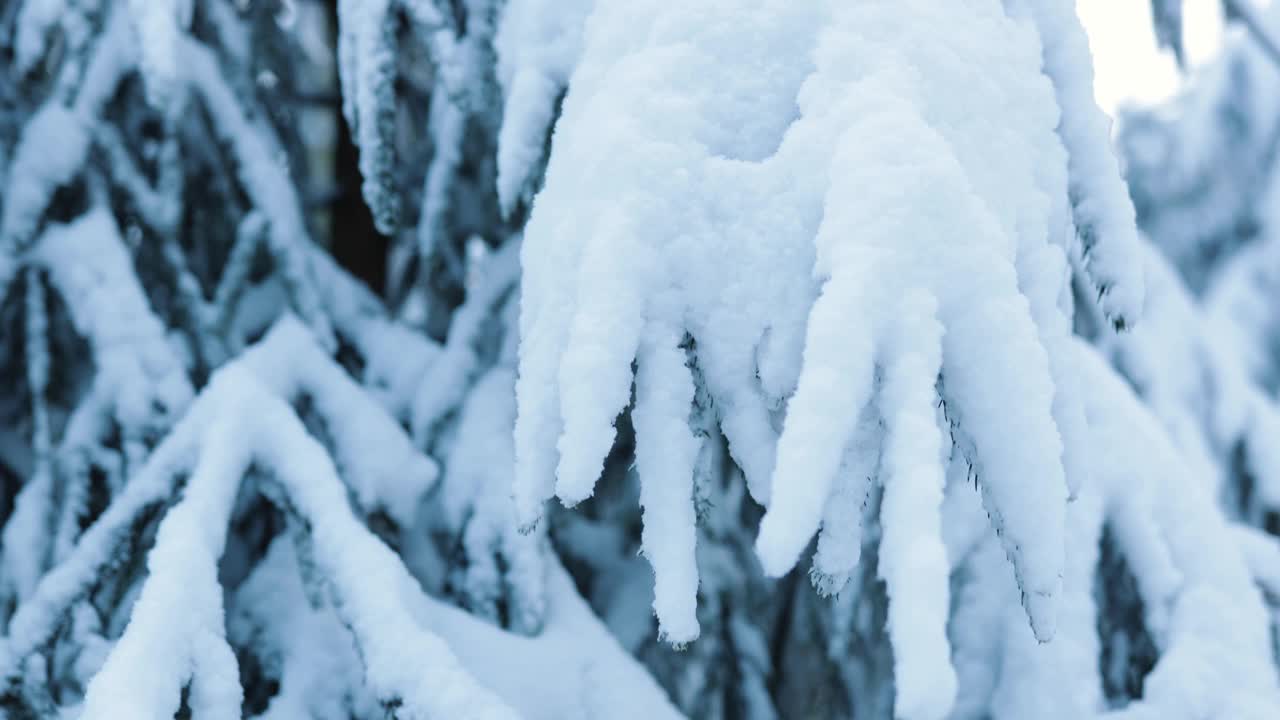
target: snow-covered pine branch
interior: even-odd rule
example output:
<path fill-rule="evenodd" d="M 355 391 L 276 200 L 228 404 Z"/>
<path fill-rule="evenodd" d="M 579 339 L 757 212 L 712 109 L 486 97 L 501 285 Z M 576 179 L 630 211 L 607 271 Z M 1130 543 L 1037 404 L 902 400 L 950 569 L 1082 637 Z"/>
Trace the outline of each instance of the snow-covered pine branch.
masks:
<path fill-rule="evenodd" d="M 325 450 L 308 435 L 292 411 L 243 367 L 233 365 L 221 370 L 205 392 L 216 407 L 208 427 L 199 432 L 199 454 L 181 501 L 163 520 L 149 562 L 151 573 L 135 606 L 134 618 L 87 692 L 84 709 L 88 717 L 113 717 L 126 707 L 134 717 L 167 717 L 178 710 L 183 685 L 190 683 L 189 703 L 194 714 L 232 718 L 239 709 L 238 685 L 227 677 L 232 657 L 221 636 L 221 608 L 205 604 L 219 597 L 215 565 L 240 477 L 250 461 L 282 487 L 290 512 L 298 513 L 308 532 L 311 559 L 331 592 L 333 606 L 354 635 L 372 692 L 385 707 L 405 717 L 514 717 L 511 711 L 466 673 L 441 639 L 424 630 L 409 631 L 418 625 L 398 596 L 416 585 L 391 552 L 350 513 L 344 488 Z M 173 668 L 177 673 L 139 672 L 142 667 Z M 217 624 L 212 634 L 199 624 L 211 620 Z M 182 624 L 169 611 L 181 607 Z M 210 608 L 203 613 L 189 613 L 188 607 Z M 190 678 L 178 674 L 192 667 Z"/>
<path fill-rule="evenodd" d="M 400 197 L 396 181 L 395 135 L 396 131 L 395 96 L 398 3 L 393 0 L 342 0 L 338 4 L 339 22 L 338 51 L 340 76 L 343 87 L 343 109 L 346 120 L 361 151 L 362 190 L 380 231 L 389 235 L 400 223 Z"/>
<path fill-rule="evenodd" d="M 117 434 L 124 464 L 106 478 L 112 494 L 143 461 L 151 444 L 184 413 L 193 393 L 182 362 L 169 343 L 163 326 L 153 313 L 132 269 L 132 264 L 110 214 L 99 207 L 69 225 L 49 225 L 28 255 L 28 341 L 25 348 L 31 369 L 29 375 L 35 406 L 37 471 L 19 496 L 18 505 L 3 530 L 6 564 L 4 583 L 20 600 L 29 595 L 35 582 L 54 558 L 50 528 L 66 524 L 62 544 L 69 542 L 81 510 L 75 498 L 84 496 L 89 469 L 65 463 L 55 473 L 49 415 L 44 399 L 49 373 L 48 323 L 41 272 L 47 275 L 68 310 L 75 330 L 90 344 L 94 371 L 93 382 L 65 433 L 57 454 L 69 460 L 79 454 L 90 453 L 111 434 Z M 63 507 L 54 508 L 55 497 Z"/>
<path fill-rule="evenodd" d="M 861 474 L 871 473 L 880 497 L 880 574 L 886 581 L 899 717 L 947 717 L 956 693 L 948 635 L 947 577 L 958 561 L 943 552 L 948 465 L 963 464 L 975 479 L 1035 637 L 1046 643 L 1091 578 L 1087 558 L 1067 590 L 1065 556 L 1079 534 L 1067 496 L 1093 491 L 1085 450 L 1090 444 L 1068 321 L 1068 260 L 1077 260 L 1110 323 L 1126 329 L 1142 311 L 1141 244 L 1103 117 L 1092 99 L 1083 31 L 1066 3 L 981 4 L 951 10 L 923 2 L 816 7 L 760 2 L 748 8 L 683 9 L 600 4 L 592 16 L 559 120 L 546 180 L 525 232 L 516 496 L 522 524 L 534 528 L 552 495 L 572 506 L 590 497 L 615 439 L 614 420 L 630 406 L 645 523 L 664 528 L 644 550 L 656 573 L 655 608 L 663 634 L 678 643 L 697 637 L 691 606 L 698 584 L 688 565 L 663 558 L 689 555 L 683 527 L 693 523 L 691 485 L 677 485 L 658 515 L 650 516 L 649 485 L 694 475 L 685 418 L 692 401 L 690 374 L 677 350 L 690 337 L 731 450 L 765 512 L 757 545 L 766 573 L 785 574 L 820 530 L 817 578 L 848 577 L 862 540 L 844 530 L 862 514 Z M 662 470 L 643 462 L 648 442 L 664 449 Z M 666 403 L 663 421 L 648 421 L 652 392 Z M 775 436 L 769 407 L 785 402 L 781 434 Z M 734 98 L 752 98 L 751 122 L 744 126 Z M 838 528 L 848 549 L 833 546 Z M 1164 590 L 1143 599 L 1158 606 Z M 746 46 L 724 40 L 751 36 Z"/>
<path fill-rule="evenodd" d="M 1130 203 L 1096 102 L 1085 33 L 1066 0 L 662 3 L 636 0 L 284 1 L 16 0 L 0 11 L 0 376 L 18 389 L 0 400 L 0 714 L 27 716 L 460 717 L 955 718 L 1271 718 L 1280 704 L 1268 627 L 1278 619 L 1273 537 L 1280 511 L 1274 279 L 1271 88 L 1263 10 L 1181 99 L 1122 128 L 1135 203 Z M 1173 46 L 1180 3 L 1159 2 L 1163 41 Z"/>
<path fill-rule="evenodd" d="M 132 611 L 133 619 L 87 690 L 85 717 L 113 717 L 125 707 L 136 717 L 169 717 L 185 701 L 196 715 L 226 716 L 240 705 L 239 686 L 233 678 L 235 659 L 223 638 L 221 597 L 216 568 L 241 482 L 250 468 L 280 489 L 274 496 L 304 527 L 309 560 L 327 587 L 333 610 L 352 633 L 369 687 L 379 703 L 402 717 L 509 717 L 511 710 L 476 682 L 433 629 L 450 625 L 449 639 L 460 642 L 482 638 L 509 651 L 468 657 L 470 664 L 545 649 L 566 654 L 588 674 L 573 673 L 532 695 L 518 683 L 500 682 L 502 693 L 518 704 L 544 701 L 549 690 L 566 711 L 581 702 L 596 702 L 580 695 L 594 672 L 625 677 L 635 672 L 629 662 L 600 654 L 600 642 L 580 647 L 566 640 L 583 632 L 595 633 L 558 567 L 549 569 L 547 627 L 536 641 L 521 641 L 468 619 L 426 598 L 390 550 L 358 522 L 347 501 L 348 487 L 358 503 L 370 509 L 395 500 L 401 508 L 414 507 L 395 483 L 367 489 L 366 469 L 345 467 L 345 486 L 326 449 L 309 435 L 286 401 L 300 387 L 321 388 L 316 379 L 330 380 L 325 392 L 341 390 L 344 381 L 328 375 L 340 372 L 296 320 L 285 317 L 263 341 L 217 372 L 184 418 L 64 563 L 48 575 L 15 614 L 4 648 L 3 675 L 10 684 L 23 666 L 59 629 L 69 608 L 128 550 L 128 539 L 139 517 L 181 489 L 181 499 L 164 517 L 148 560 L 150 571 Z M 379 445 L 398 440 L 419 467 L 427 461 L 408 448 L 406 436 L 366 401 L 361 424 L 326 427 L 338 458 L 375 436 Z M 660 694 L 632 708 L 638 718 L 670 712 Z M 556 716 L 542 703 L 528 706 L 531 716 Z M 382 459 L 397 464 L 394 452 Z M 327 402 L 317 400 L 322 416 Z"/>
<path fill-rule="evenodd" d="M 1142 312 L 1143 283 L 1134 209 L 1121 176 L 1118 161 L 1110 146 L 1110 120 L 1093 100 L 1093 69 L 1087 37 L 1071 2 L 1063 0 L 1027 0 L 1012 6 L 1028 14 L 1036 25 L 1043 49 L 1043 70 L 1053 81 L 1060 111 L 1058 132 L 1068 153 L 1069 189 L 1075 231 L 1080 241 L 1079 258 L 1072 254 L 1097 294 L 1097 303 L 1118 331 L 1136 323 Z"/>
<path fill-rule="evenodd" d="M 570 504 L 588 497 L 612 440 L 611 421 L 628 403 L 631 360 L 648 347 L 671 354 L 685 331 L 692 335 L 730 446 L 759 499 L 769 505 L 759 545 L 767 572 L 785 573 L 816 530 L 858 412 L 871 398 L 873 368 L 922 359 L 907 384 L 931 389 L 940 370 L 946 380 L 945 399 L 978 450 L 979 479 L 1024 586 L 1029 613 L 1043 638 L 1052 636 L 1052 603 L 1061 561 L 1061 513 L 1067 490 L 1055 421 L 1053 379 L 1044 347 L 1059 343 L 1066 324 L 1056 303 L 1065 281 L 1066 155 L 1057 137 L 1053 86 L 1041 75 L 1038 36 L 996 7 L 945 12 L 926 6 L 860 6 L 856 11 L 762 4 L 751 11 L 712 17 L 695 11 L 599 7 L 569 92 L 545 188 L 526 231 L 517 492 L 524 523 L 536 521 L 540 502 L 553 492 Z M 956 40 L 958 23 L 1021 38 L 982 65 L 944 63 L 934 50 Z M 931 117 L 959 117 L 1017 102 L 1027 125 L 996 124 L 1006 133 L 993 141 L 993 122 L 930 126 Z M 754 82 L 736 95 L 756 99 L 753 125 L 734 131 L 721 87 Z M 785 397 L 798 382 L 774 462 L 766 396 Z M 907 316 L 912 329 L 944 324 L 947 346 L 934 348 L 891 318 Z M 908 427 L 938 431 L 932 403 L 915 404 Z M 718 33 L 751 32 L 759 41 L 746 50 L 715 42 Z M 646 42 L 619 40 L 654 22 L 669 34 Z M 1056 199 L 1056 205 L 1006 200 L 1015 187 Z M 860 44 L 859 22 L 886 26 L 873 45 Z M 1001 84 L 964 81 L 964 71 L 1009 78 Z M 989 400 L 998 377 L 1002 396 L 1020 398 L 998 408 Z M 663 374 L 662 393 L 682 384 L 680 370 Z M 664 97 L 678 113 L 642 114 L 641 102 L 662 109 Z M 961 85 L 991 90 L 990 98 L 947 91 Z M 939 209 L 926 218 L 913 215 L 926 195 Z M 1015 428 L 1027 440 L 1016 452 L 1003 441 Z M 747 202 L 719 207 L 727 185 Z M 918 290 L 903 304 L 886 295 L 905 286 Z M 1036 157 L 1059 164 L 1056 176 L 1029 163 Z M 818 157 L 827 157 L 824 173 L 800 172 Z M 577 286 L 564 282 L 559 267 L 577 267 Z M 764 287 L 746 280 L 763 271 L 772 277 Z M 904 451 L 929 467 L 928 451 Z M 866 318 L 859 328 L 837 320 L 849 316 Z M 918 481 L 941 488 L 941 474 Z M 993 154 L 995 145 L 1025 150 Z"/>

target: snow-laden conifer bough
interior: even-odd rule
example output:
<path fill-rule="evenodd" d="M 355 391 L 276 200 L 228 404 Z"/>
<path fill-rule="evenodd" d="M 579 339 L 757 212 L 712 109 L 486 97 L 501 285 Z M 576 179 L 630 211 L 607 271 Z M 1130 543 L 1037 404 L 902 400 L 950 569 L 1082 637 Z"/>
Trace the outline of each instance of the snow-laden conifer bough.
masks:
<path fill-rule="evenodd" d="M 413 298 L 423 299 L 437 252 L 464 291 L 439 344 L 418 331 L 433 308 L 387 307 L 316 245 L 279 128 L 253 88 L 254 45 L 280 31 L 228 0 L 23 0 L 12 14 L 14 73 L 27 81 L 58 69 L 0 161 L 0 289 L 20 288 L 23 380 L 30 393 L 31 472 L 4 526 L 0 554 L 0 711 L 19 717 L 507 718 L 677 717 L 677 711 L 774 718 L 785 648 L 803 605 L 780 577 L 807 560 L 830 636 L 820 638 L 863 715 L 919 720 L 1107 717 L 1260 720 L 1280 713 L 1263 589 L 1280 594 L 1280 547 L 1271 536 L 1226 521 L 1213 500 L 1221 470 L 1238 448 L 1261 494 L 1280 506 L 1280 462 L 1267 447 L 1279 416 L 1249 367 L 1213 349 L 1212 322 L 1141 238 L 1092 88 L 1087 42 L 1068 0 L 889 1 L 339 0 L 336 46 L 342 112 L 359 152 L 363 197 L 383 233 L 404 226 L 406 200 L 419 201 L 417 225 L 398 233 L 392 270 L 416 267 Z M 183 162 L 213 146 L 230 222 L 224 259 L 201 268 L 181 241 L 194 199 Z M 400 60 L 412 45 L 427 57 L 430 154 L 417 198 L 402 187 Z M 1118 591 L 1096 585 L 1115 558 L 1129 571 L 1141 616 L 1112 636 L 1105 630 Z M 90 386 L 69 404 L 57 386 L 68 332 L 90 349 Z M 455 214 L 492 204 L 492 249 L 463 258 Z M 150 107 L 164 138 L 148 156 L 116 105 L 127 92 Z M 1130 635 L 1150 642 L 1153 666 L 1125 705 L 1112 689 L 1131 669 Z M 685 651 L 671 664 L 648 642 L 651 598 L 660 637 Z M 777 586 L 787 599 L 767 622 L 749 606 Z M 731 660 L 727 690 L 702 671 L 720 656 Z M 635 503 L 643 509 L 637 561 L 626 542 Z M 83 206 L 67 219 L 59 191 L 81 187 Z M 1072 320 L 1101 328 L 1093 346 L 1073 336 Z M 889 658 L 867 643 L 881 621 Z M 549 498 L 585 508 L 550 516 Z M 173 296 L 156 309 L 153 282 Z M 638 653 L 666 688 L 625 652 Z"/>
<path fill-rule="evenodd" d="M 1102 523 L 1081 499 L 1118 468 L 1101 465 L 1084 409 L 1090 396 L 1070 334 L 1071 271 L 1075 268 L 1107 322 L 1122 331 L 1138 320 L 1143 296 L 1141 241 L 1108 136 L 1109 123 L 1091 99 L 1092 72 L 1083 31 L 1068 2 L 974 2 L 955 7 L 926 2 L 764 3 L 676 6 L 660 3 L 598 3 L 557 124 L 545 181 L 524 234 L 516 498 L 521 523 L 534 528 L 551 496 L 571 506 L 591 496 L 621 413 L 631 407 L 645 526 L 643 551 L 655 570 L 655 610 L 664 636 L 681 645 L 697 638 L 693 495 L 699 442 L 686 425 L 698 377 L 704 379 L 731 451 L 765 512 L 756 546 L 766 573 L 779 576 L 791 569 L 818 532 L 812 573 L 819 590 L 838 591 L 859 559 L 861 506 L 879 485 L 880 575 L 887 584 L 898 718 L 943 718 L 955 708 L 957 685 L 949 632 L 948 573 L 964 566 L 967 555 L 949 556 L 943 543 L 964 491 L 947 474 L 972 475 L 1013 576 L 1032 633 L 1013 629 L 1007 652 L 1038 668 L 977 702 L 1028 702 L 1054 682 L 1047 656 L 1072 654 L 1094 632 L 1088 622 L 1093 559 L 1072 557 Z M 1125 497 L 1108 520 L 1128 558 L 1151 572 L 1141 583 L 1154 632 L 1165 632 L 1160 610 L 1187 591 L 1147 502 Z M 1259 693 L 1240 703 L 1255 715 L 1275 701 L 1274 670 L 1256 654 Z M 1063 717 L 1087 713 L 1098 696 L 1069 685 Z M 1258 628 L 1265 623 L 1243 572 L 1232 579 Z M 1218 694 L 1200 704 L 1219 714 L 1238 701 Z M 1071 635 L 1053 642 L 1058 623 L 1071 621 Z"/>
<path fill-rule="evenodd" d="M 401 429 L 330 360 L 302 325 L 287 315 L 256 345 L 218 371 L 184 417 L 64 562 L 46 576 L 13 615 L 0 660 L 0 672 L 10 683 L 30 672 L 28 659 L 56 633 L 65 616 L 121 558 L 140 517 L 159 508 L 180 488 L 182 497 L 165 515 L 148 558 L 149 574 L 135 603 L 131 620 L 86 689 L 84 718 L 171 717 L 184 701 L 196 717 L 237 717 L 242 701 L 233 655 L 226 642 L 217 567 L 245 476 L 285 512 L 297 545 L 294 571 L 314 586 L 309 609 L 296 608 L 323 623 L 330 612 L 350 631 L 371 701 L 407 717 L 515 718 L 509 703 L 538 716 L 553 716 L 555 708 L 574 713 L 583 684 L 595 673 L 628 687 L 652 683 L 626 661 L 600 653 L 600 643 L 580 647 L 569 638 L 603 632 L 572 593 L 558 568 L 550 569 L 546 631 L 533 641 L 506 635 L 426 597 L 389 548 L 364 528 L 348 506 L 348 491 L 361 511 L 412 507 L 435 480 L 435 466 L 412 447 Z M 488 664 L 557 657 L 568 666 L 561 680 L 532 687 L 516 673 L 505 673 L 497 695 L 472 678 Z M 288 403 L 304 392 L 315 404 L 333 444 L 333 457 L 305 428 Z M 639 718 L 671 712 L 656 691 L 652 701 L 633 708 Z M 447 642 L 481 645 L 486 651 L 457 659 Z M 306 674 L 308 664 L 324 658 L 296 657 L 288 672 Z"/>

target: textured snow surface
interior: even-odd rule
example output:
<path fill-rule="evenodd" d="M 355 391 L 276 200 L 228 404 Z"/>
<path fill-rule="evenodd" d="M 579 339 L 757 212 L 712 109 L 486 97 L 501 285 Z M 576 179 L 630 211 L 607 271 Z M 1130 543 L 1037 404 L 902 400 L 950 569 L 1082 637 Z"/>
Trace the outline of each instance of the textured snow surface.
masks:
<path fill-rule="evenodd" d="M 515 378 L 512 363 L 493 368 L 477 380 L 460 411 L 456 437 L 447 455 L 447 471 L 440 499 L 448 525 L 461 533 L 468 564 L 462 588 L 470 610 L 497 623 L 499 601 L 505 599 L 512 624 L 525 633 L 535 633 L 542 627 L 546 609 L 545 567 L 547 550 L 543 533 L 519 533 L 509 492 L 514 465 L 514 451 L 511 433 L 515 416 L 514 389 Z"/>
<path fill-rule="evenodd" d="M 1063 121 L 1057 99 L 1078 93 L 1077 57 L 1041 45 L 1038 28 L 1063 31 L 988 1 L 957 7 L 924 2 L 790 3 L 764 1 L 745 4 L 600 3 L 590 18 L 554 137 L 552 156 L 524 236 L 516 495 L 520 522 L 533 526 L 552 495 L 571 505 L 589 497 L 614 439 L 614 419 L 631 403 L 632 361 L 637 363 L 635 414 L 645 522 L 662 528 L 644 548 L 658 575 L 657 611 L 665 634 L 676 640 L 693 636 L 689 607 L 698 585 L 687 554 L 689 486 L 688 431 L 682 428 L 692 375 L 679 360 L 685 345 L 708 387 L 723 431 L 756 499 L 768 506 L 757 547 L 768 574 L 786 573 L 825 524 L 814 576 L 834 590 L 856 561 L 862 474 L 872 469 L 887 491 L 885 576 L 904 609 L 896 640 L 900 712 L 907 717 L 944 717 L 955 685 L 934 676 L 946 662 L 947 565 L 941 551 L 938 515 L 945 436 L 963 448 L 1007 555 L 1037 637 L 1052 638 L 1063 569 L 1065 501 L 1086 479 L 1083 416 L 1069 359 L 1068 260 L 1074 251 L 1072 182 L 1103 198 L 1122 187 L 1104 141 Z M 1110 197 L 1085 208 L 1120 260 L 1091 260 L 1114 287 L 1106 311 L 1132 319 L 1141 278 L 1123 265 L 1126 242 L 1136 242 L 1126 203 Z M 864 408 L 887 429 L 878 466 L 857 438 Z M 662 464 L 645 458 L 648 444 L 664 447 Z"/>
<path fill-rule="evenodd" d="M 267 244 L 276 262 L 294 308 L 317 336 L 322 346 L 331 347 L 334 341 L 329 318 L 322 312 L 306 250 L 310 242 L 296 189 L 289 174 L 287 163 L 281 162 L 284 152 L 260 118 L 251 118 L 243 111 L 232 90 L 220 73 L 217 56 L 190 36 L 181 37 L 182 70 L 191 90 L 200 97 L 211 118 L 218 137 L 229 145 L 239 180 L 254 205 L 268 221 Z"/>
<path fill-rule="evenodd" d="M 1215 508 L 1207 484 L 1160 423 L 1094 349 L 1078 341 L 1067 350 L 1080 375 L 1093 471 L 1066 512 L 1067 543 L 1057 636 L 1047 644 L 1036 643 L 1016 604 L 1016 590 L 993 535 L 987 530 L 977 496 L 966 483 L 949 485 L 944 508 L 949 561 L 961 568 L 949 632 L 960 689 L 951 718 L 1038 718 L 1067 720 L 1084 717 L 1127 718 L 1264 718 L 1280 710 L 1280 690 L 1271 664 L 1266 612 L 1253 575 L 1265 586 L 1275 575 L 1264 567 L 1275 551 L 1274 543 L 1227 525 Z M 1104 526 L 1133 574 L 1145 611 L 1141 620 L 1159 652 L 1155 668 L 1145 679 L 1142 697 L 1117 710 L 1105 711 L 1100 674 L 1111 670 L 1100 666 L 1095 581 Z"/>
<path fill-rule="evenodd" d="M 1191 288 L 1200 291 L 1220 260 L 1234 255 L 1221 252 L 1235 242 L 1251 240 L 1236 231 L 1255 218 L 1267 225 L 1276 203 L 1266 197 L 1277 191 L 1271 175 L 1274 159 L 1274 140 L 1280 108 L 1280 78 L 1275 69 L 1275 58 L 1248 32 L 1227 32 L 1220 58 L 1198 69 L 1183 91 L 1169 102 L 1153 108 L 1135 108 L 1121 115 L 1119 142 L 1126 161 L 1126 173 L 1142 227 L 1178 269 Z M 1280 37 L 1280 5 L 1267 4 L 1250 12 L 1258 26 L 1272 38 Z M 1236 3 L 1240 9 L 1249 9 L 1252 4 Z M 1257 238 L 1265 246 L 1268 232 Z"/>
<path fill-rule="evenodd" d="M 549 130 L 556 116 L 557 104 L 564 92 L 581 52 L 583 26 L 597 0 L 512 0 L 503 14 L 494 42 L 498 57 L 498 78 L 504 93 L 504 119 L 498 139 L 498 167 L 497 192 L 503 213 L 509 213 L 520 199 L 528 199 L 534 189 L 530 186 L 541 169 Z"/>
<path fill-rule="evenodd" d="M 154 313 L 133 269 L 133 262 L 109 210 L 97 206 L 69 224 L 49 223 L 27 254 L 29 294 L 35 282 L 43 306 L 41 277 L 47 277 L 69 315 L 72 325 L 90 349 L 94 373 L 86 398 L 68 419 L 59 444 L 59 460 L 68 464 L 73 453 L 92 453 L 102 439 L 114 434 L 120 442 L 126 472 L 136 471 L 151 440 L 166 432 L 185 411 L 194 394 L 182 358 L 172 345 L 159 318 Z M 6 553 L 6 578 L 19 601 L 30 596 L 41 573 L 54 561 L 60 560 L 68 553 L 83 498 L 75 497 L 75 486 L 64 478 L 70 468 L 60 464 L 55 474 L 47 416 L 42 437 L 38 430 L 35 440 L 40 468 L 19 496 L 13 516 L 4 528 L 3 546 L 23 551 Z M 45 342 L 44 365 L 49 363 L 46 337 L 27 339 L 28 354 Z M 27 323 L 43 326 L 37 332 L 48 332 L 48 317 L 30 316 Z M 51 539 L 49 527 L 58 527 Z M 32 377 L 33 387 L 42 386 Z M 35 314 L 45 316 L 43 307 Z"/>
<path fill-rule="evenodd" d="M 1081 240 L 1085 273 L 1099 296 L 1099 302 L 1107 317 L 1120 329 L 1132 324 L 1141 316 L 1143 303 L 1143 279 L 1134 209 L 1110 143 L 1110 120 L 1094 100 L 1094 74 L 1087 36 L 1070 0 L 1026 0 L 1013 3 L 1015 8 L 1025 7 L 1037 26 L 1044 45 L 1044 70 L 1053 79 L 1061 114 L 1059 132 L 1069 154 L 1071 200 L 1077 234 Z"/>

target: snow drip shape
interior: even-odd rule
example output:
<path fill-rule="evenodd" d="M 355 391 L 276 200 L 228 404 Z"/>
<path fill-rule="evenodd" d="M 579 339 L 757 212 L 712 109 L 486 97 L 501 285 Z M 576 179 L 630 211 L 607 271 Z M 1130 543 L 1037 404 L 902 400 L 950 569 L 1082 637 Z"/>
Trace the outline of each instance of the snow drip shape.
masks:
<path fill-rule="evenodd" d="M 400 210 L 394 175 L 395 169 L 394 143 L 395 123 L 394 87 L 395 75 L 395 4 L 390 0 L 342 0 L 338 5 L 340 33 L 338 39 L 339 70 L 343 91 L 343 112 L 360 152 L 360 168 L 363 179 L 362 191 L 380 231 L 390 234 L 397 227 Z"/>
<path fill-rule="evenodd" d="M 786 574 L 821 531 L 814 574 L 820 588 L 837 591 L 858 560 L 856 525 L 869 479 L 883 486 L 881 571 L 892 600 L 888 625 L 895 653 L 898 718 L 945 718 L 957 690 L 947 647 L 948 561 L 942 544 L 940 511 L 949 438 L 978 481 L 984 507 L 1014 570 L 1030 626 L 1042 643 L 1053 637 L 1064 568 L 1064 508 L 1089 474 L 1081 450 L 1085 428 L 1070 350 L 1069 258 L 1077 257 L 1075 225 L 1090 217 L 1089 279 L 1109 287 L 1101 309 L 1120 327 L 1136 315 L 1142 278 L 1106 258 L 1137 252 L 1129 203 L 1101 135 L 1075 113 L 1097 112 L 1076 97 L 1089 61 L 1057 36 L 1081 32 L 1069 6 L 1028 9 L 995 2 L 726 3 L 605 2 L 590 16 L 554 138 L 543 191 L 536 197 L 524 239 L 515 495 L 520 522 L 533 528 L 553 495 L 569 506 L 590 497 L 615 437 L 614 421 L 632 399 L 644 521 L 643 551 L 656 572 L 655 607 L 663 636 L 678 645 L 698 637 L 692 491 L 699 441 L 688 424 L 695 389 L 704 382 L 729 446 L 756 500 L 767 507 L 756 548 L 768 575 Z"/>

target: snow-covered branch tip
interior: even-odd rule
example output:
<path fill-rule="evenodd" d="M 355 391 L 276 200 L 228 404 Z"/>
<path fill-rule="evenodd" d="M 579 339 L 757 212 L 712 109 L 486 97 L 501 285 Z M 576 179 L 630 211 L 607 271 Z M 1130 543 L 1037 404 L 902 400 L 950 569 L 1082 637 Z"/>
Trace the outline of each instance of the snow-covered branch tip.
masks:
<path fill-rule="evenodd" d="M 537 189 L 536 182 L 544 167 L 550 129 L 555 120 L 557 108 L 581 53 L 582 34 L 587 16 L 596 5 L 596 0 L 513 0 L 503 14 L 494 42 L 498 57 L 497 74 L 504 93 L 503 119 L 498 138 L 497 163 L 497 190 L 501 211 L 509 216 L 520 203 L 528 203 Z"/>
<path fill-rule="evenodd" d="M 1057 131 L 1068 154 L 1069 186 L 1073 219 L 1080 244 L 1080 255 L 1076 259 L 1097 294 L 1097 302 L 1115 329 L 1124 330 L 1138 321 L 1142 312 L 1144 293 L 1140 247 L 1134 209 L 1110 137 L 1111 121 L 1097 104 L 1093 94 L 1094 70 L 1088 40 L 1073 3 L 1067 0 L 1029 1 L 1014 4 L 1032 17 L 1043 45 L 1043 70 L 1052 81 L 1061 115 Z"/>
<path fill-rule="evenodd" d="M 395 134 L 396 130 L 396 100 L 395 96 L 398 0 L 338 0 L 338 69 L 343 91 L 343 113 L 360 153 L 360 168 L 363 179 L 362 192 L 380 232 L 391 235 L 400 223 L 400 195 L 396 180 Z"/>

